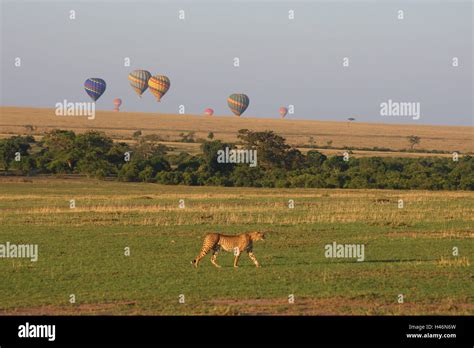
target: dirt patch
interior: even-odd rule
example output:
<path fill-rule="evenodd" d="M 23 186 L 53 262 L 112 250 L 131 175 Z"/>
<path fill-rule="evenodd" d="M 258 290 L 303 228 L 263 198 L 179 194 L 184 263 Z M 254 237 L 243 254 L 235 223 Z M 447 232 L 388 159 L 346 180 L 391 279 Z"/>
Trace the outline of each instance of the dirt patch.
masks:
<path fill-rule="evenodd" d="M 294 304 L 290 304 L 287 299 L 265 299 L 243 300 L 217 300 L 209 301 L 209 304 L 215 306 L 214 311 L 217 314 L 228 315 L 316 315 L 320 316 L 329 315 L 424 315 L 428 314 L 441 315 L 472 315 L 474 312 L 474 303 L 454 303 L 450 300 L 443 301 L 439 303 L 402 303 L 404 304 L 382 302 L 371 299 L 352 299 L 337 297 L 332 298 L 320 299 L 301 299 L 295 298 Z"/>
<path fill-rule="evenodd" d="M 120 308 L 120 312 L 124 311 L 128 306 L 131 310 L 137 303 L 129 301 L 127 302 L 101 303 L 84 304 L 65 306 L 52 306 L 52 305 L 33 307 L 27 307 L 11 309 L 6 309 L 0 310 L 0 315 L 30 315 L 34 316 L 39 315 L 107 315 L 117 314 L 118 309 Z"/>
<path fill-rule="evenodd" d="M 45 306 L 0 310 L 0 315 L 138 315 L 207 315 L 230 316 L 315 316 L 340 315 L 474 315 L 474 303 L 456 303 L 450 298 L 437 303 L 421 303 L 407 302 L 402 304 L 383 302 L 379 300 L 364 298 L 347 298 L 339 297 L 318 299 L 300 298 L 296 297 L 293 304 L 288 303 L 288 299 L 283 298 L 273 299 L 217 299 L 194 305 L 190 304 L 185 307 L 180 306 L 173 309 L 172 307 L 166 309 L 149 306 L 144 307 L 136 302 L 128 301 L 108 303 L 100 303 L 63 306 Z"/>

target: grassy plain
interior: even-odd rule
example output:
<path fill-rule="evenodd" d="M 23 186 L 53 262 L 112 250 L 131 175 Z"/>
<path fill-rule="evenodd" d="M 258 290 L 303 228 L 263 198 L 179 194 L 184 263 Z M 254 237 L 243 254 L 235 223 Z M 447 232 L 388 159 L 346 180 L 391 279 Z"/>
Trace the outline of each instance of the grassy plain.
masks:
<path fill-rule="evenodd" d="M 381 190 L 278 189 L 169 186 L 76 179 L 46 178 L 1 178 L 0 183 L 0 243 L 39 244 L 39 258 L 37 262 L 21 259 L 0 258 L 0 314 L 98 314 L 233 315 L 238 314 L 315 315 L 474 314 L 473 252 L 474 248 L 474 192 L 385 191 Z M 208 232 L 239 233 L 254 230 L 268 231 L 268 240 L 256 243 L 254 251 L 262 266 L 257 270 L 244 254 L 239 269 L 232 268 L 232 254 L 221 253 L 218 260 L 223 268 L 215 269 L 206 257 L 196 271 L 190 264 L 200 249 L 203 236 Z M 353 259 L 329 259 L 324 256 L 324 246 L 333 242 L 365 245 L 365 261 L 359 263 Z M 288 199 L 296 201 L 294 209 L 288 209 Z M 459 248 L 459 257 L 452 256 L 453 247 Z M 69 303 L 70 294 L 76 295 L 76 304 Z M 76 208 L 69 209 L 70 199 L 75 199 Z M 179 199 L 184 199 L 185 209 L 178 208 Z M 398 199 L 404 200 L 404 209 L 398 209 Z M 295 304 L 288 303 L 289 294 L 294 294 Z M 186 297 L 183 305 L 177 301 L 182 293 Z M 398 303 L 399 293 L 404 295 L 404 304 Z M 130 256 L 123 255 L 126 247 L 130 248 Z"/>

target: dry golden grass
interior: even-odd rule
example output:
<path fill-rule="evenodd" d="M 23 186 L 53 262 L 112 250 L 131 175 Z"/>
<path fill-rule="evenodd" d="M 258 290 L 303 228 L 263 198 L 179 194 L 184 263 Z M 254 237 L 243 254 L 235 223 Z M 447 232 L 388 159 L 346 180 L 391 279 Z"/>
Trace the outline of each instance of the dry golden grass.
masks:
<path fill-rule="evenodd" d="M 52 188 L 48 194 L 36 194 L 29 192 L 24 194 L 14 193 L 0 195 L 0 201 L 3 206 L 0 212 L 0 223 L 59 226 L 66 221 L 73 226 L 92 224 L 96 225 L 149 226 L 184 226 L 208 224 L 223 225 L 245 224 L 304 225 L 319 223 L 363 223 L 374 226 L 408 227 L 422 221 L 441 222 L 453 220 L 474 221 L 474 212 L 472 204 L 474 193 L 466 191 L 439 192 L 433 191 L 294 189 L 269 189 L 168 186 L 148 184 L 149 190 L 142 192 L 144 185 L 103 182 L 99 192 L 92 193 L 90 185 L 84 186 L 84 180 L 65 180 L 57 179 L 57 186 L 67 188 L 69 192 L 61 192 Z M 474 238 L 473 231 L 446 231 L 421 234 L 409 230 L 399 234 L 394 232 L 389 238 Z M 33 178 L 32 184 L 55 181 L 38 178 Z M 294 199 L 295 209 L 288 209 L 288 199 Z M 180 209 L 177 202 L 183 198 L 186 205 L 185 209 Z M 74 209 L 69 208 L 69 199 L 74 199 L 77 205 Z M 404 209 L 398 209 L 398 199 L 404 200 Z M 107 186 L 111 192 L 123 192 L 119 194 L 106 194 Z M 116 188 L 127 187 L 126 193 Z M 8 177 L 0 181 L 7 182 Z"/>
<path fill-rule="evenodd" d="M 451 266 L 464 267 L 468 267 L 470 266 L 470 262 L 468 257 L 461 257 L 451 258 L 441 257 L 439 261 L 437 261 L 437 264 L 441 266 Z"/>
<path fill-rule="evenodd" d="M 403 232 L 387 233 L 386 236 L 391 238 L 395 238 L 426 239 L 450 239 L 454 240 L 465 239 L 474 239 L 474 231 L 452 230 L 447 230 L 443 231 L 425 231 L 421 233 L 414 231 Z"/>
<path fill-rule="evenodd" d="M 345 122 L 261 118 L 241 117 L 230 117 L 165 114 L 98 111 L 94 120 L 89 120 L 85 117 L 60 117 L 53 114 L 55 109 L 0 107 L 0 134 L 7 136 L 13 134 L 31 134 L 24 126 L 29 125 L 37 127 L 32 134 L 39 135 L 56 128 L 73 130 L 79 133 L 89 130 L 102 130 L 115 139 L 129 139 L 134 131 L 140 129 L 145 134 L 157 134 L 167 140 L 172 141 L 178 138 L 179 133 L 192 131 L 196 132 L 196 137 L 206 138 L 209 131 L 214 132 L 216 138 L 226 141 L 235 141 L 237 130 L 245 128 L 257 131 L 272 130 L 286 138 L 289 143 L 296 146 L 308 144 L 309 137 L 315 137 L 317 145 L 325 145 L 327 141 L 332 140 L 332 146 L 337 147 L 348 146 L 362 148 L 383 147 L 397 150 L 409 148 L 406 136 L 413 135 L 421 136 L 421 144 L 416 148 L 430 150 L 459 151 L 466 153 L 474 152 L 473 127 L 375 124 L 371 123 L 353 123 L 349 125 Z M 193 145 L 185 144 L 189 148 L 194 149 Z M 365 155 L 362 151 L 359 155 Z"/>

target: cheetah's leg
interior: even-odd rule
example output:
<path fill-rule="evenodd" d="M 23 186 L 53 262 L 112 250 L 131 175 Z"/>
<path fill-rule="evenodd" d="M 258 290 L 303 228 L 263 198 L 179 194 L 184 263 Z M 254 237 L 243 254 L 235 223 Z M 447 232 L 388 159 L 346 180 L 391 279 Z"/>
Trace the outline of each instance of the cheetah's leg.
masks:
<path fill-rule="evenodd" d="M 219 252 L 219 250 L 214 250 L 211 258 L 211 263 L 218 268 L 222 267 L 216 263 L 217 256 Z"/>
<path fill-rule="evenodd" d="M 249 251 L 248 254 L 249 258 L 253 261 L 256 266 L 256 267 L 260 267 L 258 262 L 254 254 L 252 253 L 254 252 Z"/>
<path fill-rule="evenodd" d="M 234 262 L 234 268 L 238 268 L 238 262 L 240 257 L 240 253 L 239 253 L 235 255 Z"/>

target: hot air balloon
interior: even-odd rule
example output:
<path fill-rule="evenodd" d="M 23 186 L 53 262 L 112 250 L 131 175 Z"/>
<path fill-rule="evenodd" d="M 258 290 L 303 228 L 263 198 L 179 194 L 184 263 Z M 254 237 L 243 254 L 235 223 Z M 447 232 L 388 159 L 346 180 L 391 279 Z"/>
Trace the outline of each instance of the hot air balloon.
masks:
<path fill-rule="evenodd" d="M 94 102 L 99 99 L 106 89 L 106 83 L 103 79 L 97 78 L 89 78 L 85 81 L 84 85 L 86 93 L 89 95 Z"/>
<path fill-rule="evenodd" d="M 281 117 L 282 118 L 283 118 L 287 115 L 288 111 L 288 108 L 284 107 L 280 107 L 279 109 L 279 113 Z"/>
<path fill-rule="evenodd" d="M 143 93 L 148 87 L 148 81 L 151 77 L 151 73 L 147 71 L 143 70 L 135 70 L 128 75 L 128 78 L 132 87 L 135 91 L 140 97 Z"/>
<path fill-rule="evenodd" d="M 249 104 L 249 99 L 247 95 L 243 94 L 232 94 L 227 98 L 228 105 L 231 110 L 235 115 L 240 117 L 241 114 L 244 113 L 247 108 Z"/>
<path fill-rule="evenodd" d="M 169 90 L 170 86 L 170 81 L 168 77 L 161 75 L 155 75 L 148 80 L 148 85 L 150 89 L 150 91 L 156 98 L 159 103 L 161 99 L 165 93 Z"/>
<path fill-rule="evenodd" d="M 212 116 L 214 112 L 215 111 L 211 108 L 206 108 L 204 111 L 205 114 L 209 116 Z"/>
<path fill-rule="evenodd" d="M 119 108 L 121 106 L 122 102 L 123 101 L 119 98 L 115 98 L 113 102 L 114 104 L 114 111 L 120 111 Z"/>

